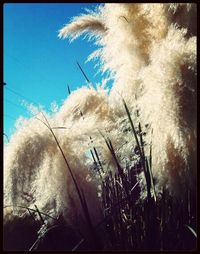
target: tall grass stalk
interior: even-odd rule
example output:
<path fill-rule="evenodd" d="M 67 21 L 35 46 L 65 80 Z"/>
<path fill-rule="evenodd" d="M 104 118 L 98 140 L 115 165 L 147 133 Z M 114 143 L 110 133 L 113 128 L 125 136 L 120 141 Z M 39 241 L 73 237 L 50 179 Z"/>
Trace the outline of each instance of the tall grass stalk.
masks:
<path fill-rule="evenodd" d="M 152 202 L 151 193 L 151 187 L 153 183 L 153 179 L 151 169 L 148 165 L 144 152 L 143 143 L 142 132 L 140 122 L 139 125 L 139 131 L 140 143 L 138 137 L 137 138 L 137 133 L 132 120 L 130 112 L 126 103 L 124 99 L 123 98 L 123 103 L 129 120 L 131 127 L 133 133 L 135 138 L 136 143 L 139 153 L 141 162 L 145 177 L 146 181 L 147 191 L 147 196 L 150 203 Z M 154 191 L 156 190 L 153 187 Z"/>
<path fill-rule="evenodd" d="M 36 118 L 39 120 L 48 128 L 53 136 L 56 143 L 61 153 L 69 171 L 71 176 L 77 193 L 80 201 L 84 216 L 85 216 L 86 221 L 90 234 L 91 240 L 92 238 L 95 244 L 96 242 L 99 246 L 100 244 L 98 237 L 97 239 L 96 233 L 92 224 L 92 221 L 89 213 L 87 203 L 84 194 L 83 190 L 80 190 L 77 182 L 71 168 L 65 155 L 50 125 L 47 119 L 43 113 L 41 112 L 46 122 L 46 123 L 40 119 Z"/>
<path fill-rule="evenodd" d="M 100 132 L 103 137 L 108 148 L 116 164 L 118 171 L 119 174 L 121 178 L 123 186 L 125 190 L 126 194 L 129 204 L 130 204 L 130 197 L 129 184 L 126 178 L 122 168 L 119 163 L 112 144 L 111 140 L 109 138 L 105 138 L 105 136 Z"/>

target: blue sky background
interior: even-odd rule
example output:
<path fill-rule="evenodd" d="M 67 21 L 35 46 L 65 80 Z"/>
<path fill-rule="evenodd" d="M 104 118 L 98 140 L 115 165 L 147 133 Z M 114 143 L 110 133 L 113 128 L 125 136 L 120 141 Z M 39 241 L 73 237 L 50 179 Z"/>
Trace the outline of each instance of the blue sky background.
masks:
<path fill-rule="evenodd" d="M 63 100 L 68 97 L 67 83 L 72 91 L 79 87 L 86 83 L 84 78 L 77 66 L 76 60 L 78 60 L 91 81 L 95 83 L 100 82 L 103 76 L 95 75 L 98 69 L 94 69 L 95 62 L 84 64 L 88 55 L 94 51 L 95 47 L 92 42 L 89 43 L 81 37 L 70 44 L 68 40 L 62 40 L 58 38 L 58 31 L 65 24 L 69 22 L 72 17 L 84 12 L 84 8 L 94 9 L 97 4 L 90 3 L 86 4 L 82 3 L 43 4 L 21 3 L 13 4 L 9 3 L 4 5 L 4 28 L 3 32 L 4 46 L 3 52 L 4 66 L 4 81 L 7 85 L 4 88 L 4 132 L 9 138 L 15 129 L 15 121 L 20 115 L 29 116 L 25 107 L 21 106 L 21 102 L 23 99 L 20 95 L 24 96 L 28 102 L 43 105 L 48 111 L 53 100 L 60 106 Z M 6 136 L 3 141 L 6 142 Z"/>

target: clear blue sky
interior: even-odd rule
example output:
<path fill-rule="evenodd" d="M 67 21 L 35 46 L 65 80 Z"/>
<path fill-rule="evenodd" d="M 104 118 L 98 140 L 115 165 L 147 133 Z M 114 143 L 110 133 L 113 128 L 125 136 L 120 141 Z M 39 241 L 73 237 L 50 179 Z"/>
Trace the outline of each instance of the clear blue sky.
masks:
<path fill-rule="evenodd" d="M 68 40 L 62 40 L 58 38 L 58 30 L 64 26 L 72 17 L 84 12 L 84 8 L 94 9 L 97 4 L 90 3 L 86 4 L 82 3 L 50 4 L 19 3 L 15 4 L 4 4 L 4 24 L 3 37 L 4 47 L 3 51 L 4 67 L 4 80 L 7 84 L 4 88 L 4 132 L 10 137 L 11 133 L 15 130 L 14 125 L 17 118 L 21 115 L 26 116 L 30 116 L 21 104 L 22 98 L 15 93 L 25 96 L 28 102 L 32 102 L 43 105 L 48 110 L 52 102 L 56 101 L 58 105 L 61 105 L 63 100 L 68 96 L 67 83 L 72 91 L 79 87 L 86 83 L 84 78 L 76 64 L 76 60 L 78 60 L 91 81 L 95 83 L 100 81 L 102 77 L 99 75 L 95 76 L 97 71 L 94 67 L 94 62 L 84 64 L 89 54 L 94 51 L 95 47 L 92 42 L 89 43 L 81 38 L 70 44 Z M 5 143 L 7 138 L 4 138 Z"/>

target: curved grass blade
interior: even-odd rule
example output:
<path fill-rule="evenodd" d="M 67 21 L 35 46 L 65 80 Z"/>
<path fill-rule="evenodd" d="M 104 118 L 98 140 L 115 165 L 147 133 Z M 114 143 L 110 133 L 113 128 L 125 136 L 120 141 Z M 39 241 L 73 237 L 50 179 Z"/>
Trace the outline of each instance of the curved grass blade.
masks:
<path fill-rule="evenodd" d="M 197 234 L 195 230 L 190 226 L 185 224 L 185 228 L 186 226 L 195 237 L 196 238 L 197 238 Z"/>

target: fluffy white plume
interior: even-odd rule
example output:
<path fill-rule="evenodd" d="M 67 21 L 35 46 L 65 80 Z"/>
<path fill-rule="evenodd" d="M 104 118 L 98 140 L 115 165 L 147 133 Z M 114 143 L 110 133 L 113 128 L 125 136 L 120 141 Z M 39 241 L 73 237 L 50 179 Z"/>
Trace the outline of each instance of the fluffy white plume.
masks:
<path fill-rule="evenodd" d="M 153 148 L 153 173 L 159 183 L 160 187 L 165 183 L 171 192 L 178 194 L 185 184 L 189 184 L 193 185 L 196 177 L 196 58 L 196 4 L 105 4 L 98 12 L 99 18 L 99 22 L 102 22 L 102 26 L 106 27 L 105 32 L 97 36 L 95 43 L 101 46 L 97 51 L 93 53 L 90 59 L 99 57 L 102 64 L 102 71 L 109 71 L 114 81 L 109 98 L 109 104 L 118 117 L 124 117 L 124 108 L 121 102 L 123 97 L 133 113 L 137 107 L 140 113 L 140 121 L 142 125 L 149 124 L 154 133 L 152 137 L 149 130 L 146 140 L 148 144 L 152 138 Z M 67 29 L 65 33 L 60 35 L 69 36 Z M 76 22 L 81 21 L 77 16 Z M 68 24 L 66 28 L 72 26 Z M 77 35 L 78 31 L 74 34 Z"/>
<path fill-rule="evenodd" d="M 67 34 L 70 35 L 74 34 L 73 35 L 72 39 L 74 39 L 81 35 L 83 33 L 87 32 L 98 33 L 96 34 L 105 32 L 106 29 L 105 28 L 101 21 L 100 22 L 99 18 L 91 15 L 86 15 L 82 16 L 77 17 L 79 18 L 74 18 L 71 23 L 71 24 L 66 26 L 62 29 L 60 30 L 59 37 L 61 37 L 65 38 Z"/>
<path fill-rule="evenodd" d="M 129 108 L 135 123 L 140 122 L 143 129 L 148 124 L 146 139 L 146 152 L 148 156 L 149 145 L 152 140 L 153 175 L 156 179 L 156 187 L 159 191 L 165 185 L 172 194 L 178 196 L 186 185 L 195 188 L 196 170 L 196 4 L 129 4 L 106 4 L 97 9 L 96 12 L 74 18 L 71 23 L 60 30 L 59 36 L 63 38 L 69 37 L 73 39 L 85 32 L 91 33 L 96 38 L 95 43 L 100 46 L 99 50 L 92 54 L 91 58 L 99 57 L 103 72 L 108 71 L 114 81 L 109 95 L 103 88 L 96 89 L 83 87 L 70 95 L 58 112 L 47 117 L 74 173 L 79 185 L 85 193 L 89 208 L 95 223 L 100 219 L 99 204 L 97 195 L 98 177 L 92 177 L 90 182 L 87 174 L 93 174 L 89 169 L 93 163 L 87 153 L 95 145 L 106 165 L 115 171 L 115 165 L 100 132 L 110 137 L 122 163 L 124 158 L 131 160 L 134 139 L 130 132 L 122 132 L 129 124 L 122 100 L 124 98 Z M 4 198 L 5 205 L 21 205 L 28 206 L 34 203 L 43 211 L 57 215 L 62 214 L 69 223 L 79 224 L 83 216 L 77 194 L 73 182 L 61 153 L 56 144 L 54 138 L 47 127 L 35 117 L 24 121 L 5 148 L 4 153 L 5 158 L 4 169 Z M 139 112 L 139 118 L 134 117 L 136 107 Z M 42 116 L 37 116 L 44 121 Z M 66 127 L 64 129 L 54 127 Z"/>

